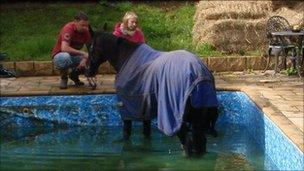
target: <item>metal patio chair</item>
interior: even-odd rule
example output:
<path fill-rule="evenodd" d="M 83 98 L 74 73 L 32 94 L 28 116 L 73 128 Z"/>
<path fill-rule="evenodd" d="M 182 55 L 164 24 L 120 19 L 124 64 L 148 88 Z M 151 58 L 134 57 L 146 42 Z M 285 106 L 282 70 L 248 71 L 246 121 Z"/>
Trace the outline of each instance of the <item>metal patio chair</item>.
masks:
<path fill-rule="evenodd" d="M 279 63 L 283 63 L 284 70 L 285 68 L 286 70 L 286 58 L 288 57 L 288 53 L 291 52 L 291 58 L 290 58 L 294 66 L 295 66 L 295 61 L 296 49 L 295 45 L 290 44 L 289 40 L 288 39 L 275 36 L 272 35 L 273 32 L 287 31 L 291 30 L 291 27 L 289 23 L 284 17 L 280 16 L 273 16 L 268 19 L 266 26 L 266 38 L 267 36 L 269 42 L 267 54 L 268 56 L 266 67 L 265 66 L 264 73 L 269 67 L 272 55 L 276 56 L 275 63 L 275 74 L 278 70 L 278 67 Z M 281 56 L 282 60 L 283 61 L 279 62 L 279 58 Z"/>
<path fill-rule="evenodd" d="M 15 73 L 4 68 L 2 64 L 0 63 L 0 78 L 3 78 L 16 77 L 16 74 Z M 6 54 L 4 53 L 0 53 L 0 62 L 3 61 L 4 61 L 5 57 L 6 59 Z"/>

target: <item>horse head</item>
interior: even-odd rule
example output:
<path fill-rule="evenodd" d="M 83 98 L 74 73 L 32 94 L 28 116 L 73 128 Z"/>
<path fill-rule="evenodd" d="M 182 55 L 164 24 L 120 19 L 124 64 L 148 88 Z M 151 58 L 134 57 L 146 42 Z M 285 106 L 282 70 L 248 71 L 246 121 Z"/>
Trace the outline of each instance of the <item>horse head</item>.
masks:
<path fill-rule="evenodd" d="M 95 32 L 93 30 L 90 26 L 89 29 L 92 39 L 88 49 L 89 51 L 89 59 L 87 65 L 86 72 L 85 70 L 85 75 L 87 78 L 90 86 L 94 89 L 95 89 L 97 85 L 96 82 L 97 81 L 95 76 L 97 75 L 99 66 L 108 60 L 106 52 L 107 52 L 106 42 L 105 38 L 109 33 L 106 32 L 106 30 L 107 24 L 105 23 L 103 27 L 99 31 Z"/>
<path fill-rule="evenodd" d="M 90 85 L 94 88 L 96 88 L 96 83 L 95 79 L 93 79 L 98 72 L 98 69 L 101 64 L 107 61 L 113 66 L 116 71 L 119 71 L 123 64 L 132 53 L 140 44 L 138 43 L 129 42 L 129 41 L 123 38 L 114 36 L 112 33 L 106 32 L 106 27 L 107 25 L 105 24 L 102 29 L 98 30 L 100 31 L 94 32 L 91 28 L 90 30 L 92 38 L 91 44 L 89 50 L 89 57 L 88 66 L 85 74 L 88 79 Z"/>

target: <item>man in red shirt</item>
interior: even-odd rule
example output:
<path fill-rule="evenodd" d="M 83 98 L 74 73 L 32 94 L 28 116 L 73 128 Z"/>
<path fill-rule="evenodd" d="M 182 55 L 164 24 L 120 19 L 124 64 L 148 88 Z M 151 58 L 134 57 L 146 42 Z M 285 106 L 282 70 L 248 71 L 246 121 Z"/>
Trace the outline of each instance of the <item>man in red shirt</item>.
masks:
<path fill-rule="evenodd" d="M 113 34 L 118 37 L 122 37 L 132 42 L 139 43 L 145 43 L 145 40 L 144 35 L 140 28 L 139 29 L 137 20 L 138 19 L 137 15 L 133 12 L 126 12 L 126 14 L 124 15 L 122 23 L 117 23 L 115 26 Z"/>
<path fill-rule="evenodd" d="M 52 50 L 52 54 L 54 65 L 60 72 L 61 77 L 60 84 L 60 89 L 67 89 L 68 77 L 73 80 L 76 86 L 81 86 L 85 84 L 79 80 L 79 75 L 83 70 L 87 62 L 88 58 L 88 53 L 82 50 L 81 50 L 84 44 L 89 44 L 91 40 L 91 36 L 89 30 L 89 25 L 88 16 L 82 12 L 78 12 L 75 16 L 73 21 L 66 24 L 61 30 L 59 34 L 57 42 Z"/>

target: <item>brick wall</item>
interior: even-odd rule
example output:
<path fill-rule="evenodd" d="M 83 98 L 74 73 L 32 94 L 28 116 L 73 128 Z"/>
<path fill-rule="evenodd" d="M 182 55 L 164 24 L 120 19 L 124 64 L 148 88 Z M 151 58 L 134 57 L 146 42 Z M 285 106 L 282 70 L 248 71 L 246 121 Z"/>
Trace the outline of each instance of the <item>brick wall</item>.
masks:
<path fill-rule="evenodd" d="M 263 70 L 266 65 L 266 58 L 262 57 L 253 57 L 247 56 L 249 57 L 217 57 L 201 58 L 206 63 L 210 70 L 214 72 L 233 71 L 242 71 L 250 69 L 257 70 Z M 18 61 L 14 62 L 1 62 L 4 68 L 15 72 L 17 76 L 46 76 L 57 75 L 60 73 L 54 67 L 52 61 Z M 101 65 L 99 69 L 99 74 L 114 74 L 116 73 L 113 67 L 107 62 Z"/>

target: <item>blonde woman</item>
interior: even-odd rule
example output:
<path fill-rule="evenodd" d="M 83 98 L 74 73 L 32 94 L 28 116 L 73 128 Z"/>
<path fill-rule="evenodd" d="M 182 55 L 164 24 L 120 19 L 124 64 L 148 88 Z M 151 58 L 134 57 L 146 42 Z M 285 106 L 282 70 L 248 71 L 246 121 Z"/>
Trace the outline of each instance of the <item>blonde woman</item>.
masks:
<path fill-rule="evenodd" d="M 115 26 L 113 34 L 118 37 L 122 37 L 132 42 L 139 43 L 145 43 L 145 40 L 144 35 L 140 28 L 138 26 L 138 16 L 133 12 L 130 11 L 126 12 L 122 20 L 122 23 L 117 23 Z"/>
<path fill-rule="evenodd" d="M 126 12 L 122 20 L 122 23 L 117 23 L 115 26 L 113 34 L 118 37 L 122 37 L 132 42 L 137 43 L 145 43 L 145 40 L 144 35 L 140 28 L 138 26 L 138 16 L 133 12 L 130 11 Z M 132 125 L 132 120 L 124 120 L 123 123 L 123 136 L 124 140 L 128 140 L 131 135 Z M 150 139 L 151 133 L 151 121 L 149 120 L 143 120 L 143 130 L 142 130 L 145 137 L 145 138 Z"/>

